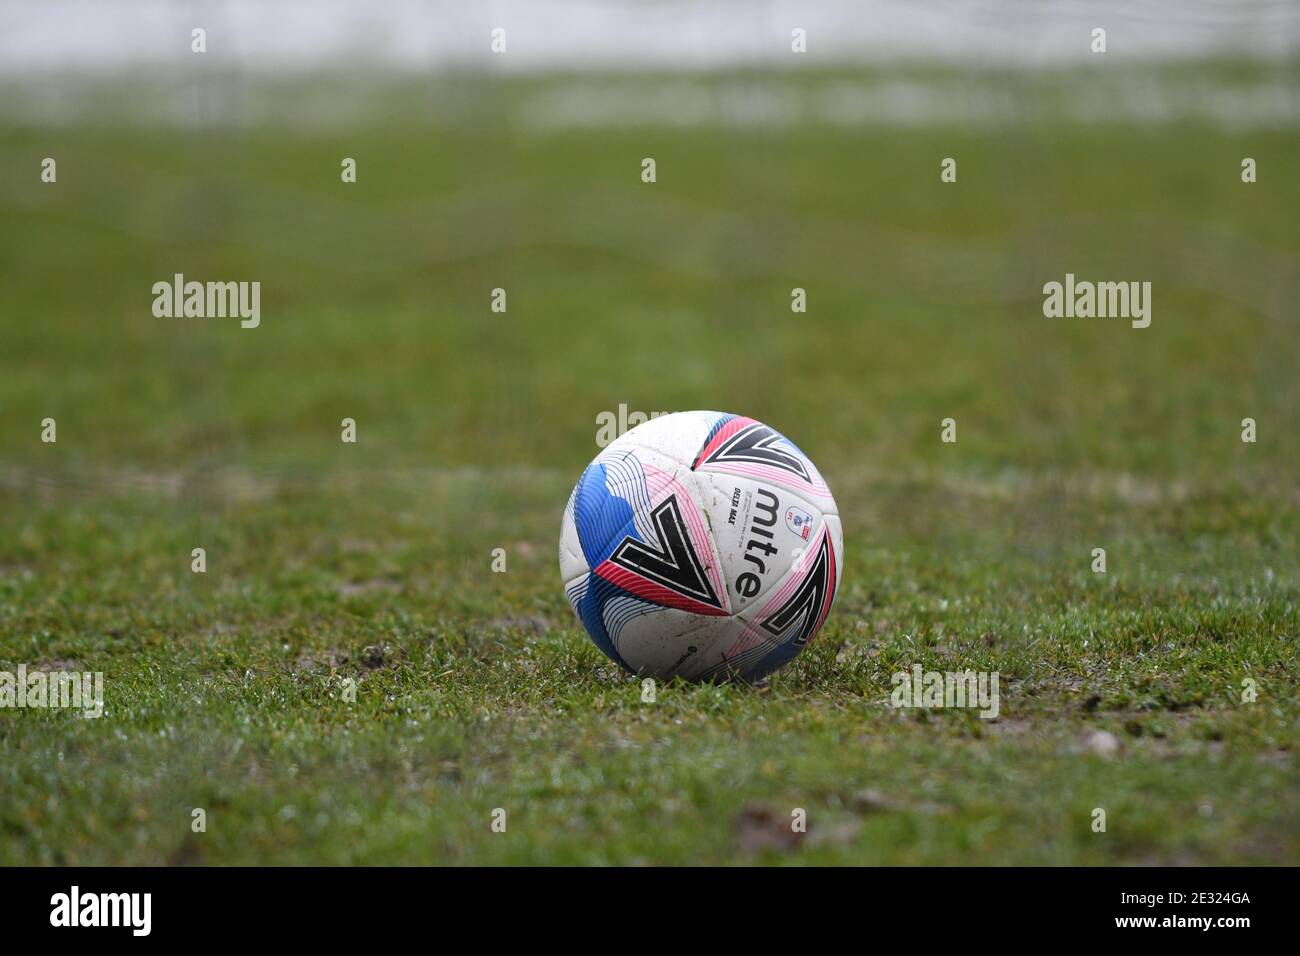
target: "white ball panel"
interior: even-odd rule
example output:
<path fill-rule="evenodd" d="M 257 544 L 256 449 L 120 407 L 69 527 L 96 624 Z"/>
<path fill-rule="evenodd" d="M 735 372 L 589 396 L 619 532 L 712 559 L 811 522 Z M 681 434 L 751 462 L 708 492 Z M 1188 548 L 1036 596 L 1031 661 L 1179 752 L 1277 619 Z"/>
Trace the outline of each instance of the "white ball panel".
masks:
<path fill-rule="evenodd" d="M 619 653 L 637 673 L 665 680 L 678 676 L 691 680 L 719 663 L 722 655 L 734 638 L 738 624 L 732 617 L 706 617 L 670 608 L 666 608 L 628 621 L 623 627 L 616 644 Z"/>
<path fill-rule="evenodd" d="M 713 425 L 723 413 L 706 411 L 690 411 L 674 413 L 654 418 L 631 429 L 609 445 L 608 449 L 637 446 L 656 450 L 689 468 Z"/>

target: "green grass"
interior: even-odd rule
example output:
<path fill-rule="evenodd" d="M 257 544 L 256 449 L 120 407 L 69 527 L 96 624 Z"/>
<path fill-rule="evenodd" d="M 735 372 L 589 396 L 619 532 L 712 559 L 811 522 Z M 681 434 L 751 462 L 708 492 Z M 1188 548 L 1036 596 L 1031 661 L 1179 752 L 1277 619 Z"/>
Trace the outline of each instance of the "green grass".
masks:
<path fill-rule="evenodd" d="M 549 80 L 457 84 L 431 107 L 418 88 L 388 91 L 393 108 L 334 125 L 86 123 L 0 127 L 0 669 L 46 665 L 104 671 L 106 717 L 91 721 L 63 711 L 0 710 L 0 863 L 1300 863 L 1297 639 L 1300 635 L 1300 333 L 1295 306 L 1300 259 L 1295 129 L 1053 122 L 1049 115 L 1007 125 L 538 129 L 522 106 Z M 839 603 L 812 649 L 762 687 L 666 685 L 653 704 L 587 640 L 562 597 L 554 554 L 561 507 L 595 448 L 596 414 L 623 404 L 648 411 L 714 407 L 757 416 L 788 432 L 822 467 L 841 505 L 848 551 Z M 1065 275 L 1153 281 L 1153 326 L 1043 319 L 1041 285 Z M 191 278 L 261 280 L 263 325 L 154 319 L 150 285 L 178 271 Z M 890 709 L 891 674 L 912 668 L 1000 672 L 1001 716 Z M 792 841 L 785 823 L 796 806 L 808 810 L 808 837 Z M 340 157 L 358 157 L 360 182 L 338 183 Z M 1097 730 L 1120 740 L 1110 757 L 1087 746 Z M 938 183 L 943 156 L 959 158 L 958 184 Z M 58 158 L 59 183 L 37 181 L 41 157 Z M 1243 155 L 1260 161 L 1260 183 L 1238 181 Z M 791 287 L 808 289 L 809 313 L 789 312 Z M 656 157 L 659 182 L 639 182 L 641 157 Z M 958 443 L 939 443 L 939 421 L 957 418 Z M 341 418 L 358 420 L 358 444 L 339 442 Z M 1092 548 L 1107 548 L 1108 574 L 1090 573 Z M 1238 440 L 1245 416 L 1259 421 L 1258 444 Z M 58 420 L 58 444 L 39 442 L 44 417 Z M 496 286 L 510 295 L 506 315 L 488 311 Z M 207 574 L 189 572 L 195 546 L 207 548 Z M 190 832 L 194 807 L 208 811 L 207 833 Z M 507 833 L 490 832 L 495 807 L 508 810 Z M 1107 833 L 1091 832 L 1094 807 L 1107 809 Z M 506 549 L 508 571 L 491 573 L 492 549 Z"/>

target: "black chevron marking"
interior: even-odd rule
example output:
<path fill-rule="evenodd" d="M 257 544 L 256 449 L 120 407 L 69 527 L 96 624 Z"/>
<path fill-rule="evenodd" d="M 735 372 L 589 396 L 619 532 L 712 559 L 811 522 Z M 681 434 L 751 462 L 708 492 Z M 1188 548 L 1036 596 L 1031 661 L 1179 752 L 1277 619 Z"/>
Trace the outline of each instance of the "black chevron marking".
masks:
<path fill-rule="evenodd" d="M 658 538 L 657 542 L 650 544 L 626 536 L 609 558 L 611 562 L 683 595 L 720 609 L 724 606 L 709 581 L 699 558 L 691 546 L 685 524 L 675 496 L 671 496 L 651 512 L 651 516 Z"/>
<path fill-rule="evenodd" d="M 812 480 L 805 463 L 801 457 L 792 451 L 778 447 L 784 440 L 783 436 L 768 426 L 756 423 L 740 430 L 713 453 L 704 463 L 748 462 L 767 465 L 794 473 L 807 482 Z"/>
<path fill-rule="evenodd" d="M 828 536 L 823 535 L 813 567 L 798 589 L 784 605 L 762 622 L 762 627 L 777 637 L 787 633 L 797 621 L 796 635 L 792 643 L 799 645 L 805 644 L 813 634 L 830 585 L 830 558 Z"/>

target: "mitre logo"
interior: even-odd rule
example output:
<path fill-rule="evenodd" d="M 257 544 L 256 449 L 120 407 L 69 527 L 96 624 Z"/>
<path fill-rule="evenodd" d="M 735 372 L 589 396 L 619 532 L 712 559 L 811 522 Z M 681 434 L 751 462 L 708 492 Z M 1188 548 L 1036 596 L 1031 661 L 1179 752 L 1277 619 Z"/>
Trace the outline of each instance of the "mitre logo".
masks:
<path fill-rule="evenodd" d="M 779 501 L 777 495 L 770 490 L 759 487 L 756 494 L 753 513 L 742 558 L 753 568 L 739 575 L 736 581 L 737 592 L 744 597 L 754 597 L 762 588 L 762 577 L 768 573 L 768 560 L 780 551 L 773 543 L 773 528 L 776 524 Z"/>

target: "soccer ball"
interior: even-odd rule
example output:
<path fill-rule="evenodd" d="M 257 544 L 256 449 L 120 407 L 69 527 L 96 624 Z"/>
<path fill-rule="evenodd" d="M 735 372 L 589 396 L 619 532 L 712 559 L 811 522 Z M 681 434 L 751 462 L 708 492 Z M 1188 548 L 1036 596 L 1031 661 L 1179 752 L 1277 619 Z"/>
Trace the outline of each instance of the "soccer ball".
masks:
<path fill-rule="evenodd" d="M 832 492 L 812 462 L 780 432 L 748 417 L 696 410 L 653 418 L 614 440 L 583 472 L 564 511 L 558 555 L 566 595 L 593 641 L 610 658 L 638 676 L 703 681 L 760 679 L 795 657 L 821 628 L 833 604 L 840 577 L 842 530 Z"/>

